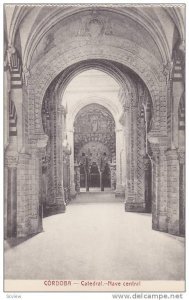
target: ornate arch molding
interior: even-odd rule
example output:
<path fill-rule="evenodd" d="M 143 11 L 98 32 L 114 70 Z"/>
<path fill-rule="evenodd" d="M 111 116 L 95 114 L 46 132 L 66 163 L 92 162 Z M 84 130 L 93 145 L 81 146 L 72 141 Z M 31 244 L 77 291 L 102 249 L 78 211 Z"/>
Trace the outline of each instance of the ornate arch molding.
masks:
<path fill-rule="evenodd" d="M 135 93 L 135 90 L 133 82 L 128 75 L 122 72 L 116 65 L 109 61 L 103 60 L 89 60 L 85 61 L 82 61 L 77 64 L 72 65 L 71 67 L 64 71 L 58 80 L 55 87 L 55 91 L 59 102 L 62 102 L 63 95 L 67 87 L 74 77 L 78 75 L 80 73 L 86 71 L 90 69 L 95 69 L 106 73 L 114 79 L 120 86 L 120 88 L 126 88 L 129 94 L 130 93 Z"/>
<path fill-rule="evenodd" d="M 93 97 L 87 97 L 80 100 L 73 108 L 70 114 L 71 118 L 71 122 L 70 123 L 68 119 L 68 125 L 69 129 L 73 129 L 74 120 L 81 109 L 90 104 L 98 104 L 106 108 L 111 114 L 113 119 L 114 119 L 116 126 L 116 128 L 120 128 L 118 127 L 122 125 L 119 124 L 119 115 L 121 114 L 122 110 L 116 104 L 110 103 L 109 99 L 101 97 L 91 96 Z"/>
<path fill-rule="evenodd" d="M 171 55 L 168 44 L 165 34 L 151 18 L 141 10 L 137 9 L 137 13 L 130 7 L 125 8 L 125 7 L 121 8 L 120 6 L 113 5 L 110 7 L 105 6 L 101 7 L 95 6 L 95 8 L 104 11 L 112 12 L 123 16 L 128 17 L 136 22 L 146 29 L 150 36 L 154 40 L 161 55 L 163 64 L 166 64 L 170 59 L 170 55 Z M 77 6 L 61 10 L 60 7 L 54 8 L 50 14 L 40 22 L 40 23 L 37 27 L 33 29 L 31 33 L 30 38 L 27 42 L 23 60 L 26 67 L 29 68 L 31 59 L 36 48 L 41 39 L 48 31 L 51 28 L 56 24 L 66 18 L 73 16 L 74 14 L 78 14 L 86 11 L 90 11 L 93 9 L 83 5 L 78 7 Z"/>
<path fill-rule="evenodd" d="M 160 121 L 160 111 L 159 107 L 161 102 L 165 104 L 163 108 L 166 114 L 166 86 L 162 76 L 161 82 L 159 81 L 147 64 L 141 59 L 131 52 L 109 45 L 104 45 L 103 49 L 99 47 L 93 47 L 87 44 L 81 45 L 80 43 L 77 47 L 69 47 L 67 51 L 60 50 L 55 52 L 51 57 L 41 62 L 36 68 L 32 70 L 28 85 L 29 105 L 29 118 L 30 138 L 39 139 L 43 134 L 41 115 L 41 110 L 43 98 L 48 87 L 54 78 L 66 68 L 74 64 L 85 60 L 98 59 L 105 59 L 120 63 L 134 71 L 143 81 L 146 85 L 150 93 L 153 102 L 154 112 L 154 130 L 161 131 L 160 124 L 164 132 L 166 128 L 166 116 L 163 116 L 164 122 Z"/>

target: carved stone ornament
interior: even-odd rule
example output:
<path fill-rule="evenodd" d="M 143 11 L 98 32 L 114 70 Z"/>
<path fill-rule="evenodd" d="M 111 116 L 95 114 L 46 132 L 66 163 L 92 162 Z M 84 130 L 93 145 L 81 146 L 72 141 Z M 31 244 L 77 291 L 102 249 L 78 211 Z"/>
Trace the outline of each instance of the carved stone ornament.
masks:
<path fill-rule="evenodd" d="M 173 66 L 173 62 L 171 61 L 172 62 L 168 62 L 165 66 L 164 64 L 163 74 L 165 75 L 166 79 L 166 83 L 168 83 L 168 82 L 172 77 Z"/>
<path fill-rule="evenodd" d="M 185 164 L 185 151 L 183 150 L 178 150 L 178 156 L 180 164 Z"/>
<path fill-rule="evenodd" d="M 11 67 L 11 59 L 12 55 L 16 53 L 16 50 L 13 45 L 9 45 L 8 47 L 7 54 L 9 64 Z"/>
<path fill-rule="evenodd" d="M 94 10 L 93 10 L 91 14 L 91 15 L 84 19 L 80 20 L 80 25 L 79 30 L 77 34 L 77 36 L 86 36 L 90 37 L 94 40 L 99 37 L 104 35 L 108 36 L 113 34 L 113 30 L 111 22 L 111 20 L 109 17 L 105 17 L 101 15 Z"/>
<path fill-rule="evenodd" d="M 27 87 L 28 85 L 28 81 L 30 76 L 30 72 L 28 68 L 25 66 L 23 68 L 23 73 L 22 74 L 23 78 L 23 82 L 24 82 Z"/>
<path fill-rule="evenodd" d="M 18 154 L 15 153 L 14 155 L 13 152 L 11 156 L 11 154 L 5 155 L 5 166 L 15 168 L 13 167 L 17 167 L 18 161 Z"/>
<path fill-rule="evenodd" d="M 44 135 L 40 137 L 37 141 L 37 146 L 38 148 L 42 148 L 46 147 L 48 139 L 48 136 L 44 134 Z"/>

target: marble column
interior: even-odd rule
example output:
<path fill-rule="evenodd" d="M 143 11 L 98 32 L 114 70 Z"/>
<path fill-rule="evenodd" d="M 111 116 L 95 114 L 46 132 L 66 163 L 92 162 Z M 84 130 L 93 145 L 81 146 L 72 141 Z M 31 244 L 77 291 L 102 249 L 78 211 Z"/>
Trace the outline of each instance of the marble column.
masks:
<path fill-rule="evenodd" d="M 6 156 L 5 169 L 5 187 L 6 211 L 5 238 L 8 238 L 17 237 L 17 167 L 18 157 L 14 156 Z"/>
<path fill-rule="evenodd" d="M 110 164 L 109 164 L 111 175 L 111 190 L 115 190 L 116 188 L 116 164 L 112 163 Z"/>
<path fill-rule="evenodd" d="M 151 161 L 148 155 L 147 154 L 144 158 L 144 173 L 145 191 L 145 211 L 147 212 L 151 212 L 152 200 L 152 166 Z"/>
<path fill-rule="evenodd" d="M 8 66 L 8 64 L 7 59 L 4 64 L 4 102 L 3 100 L 4 108 L 4 144 L 5 148 L 8 144 L 9 140 L 9 110 L 10 92 L 10 80 L 11 80 L 10 76 L 10 72 Z"/>
<path fill-rule="evenodd" d="M 156 230 L 167 232 L 168 228 L 167 207 L 167 165 L 165 153 L 166 146 L 163 146 L 159 144 L 151 144 L 152 151 L 153 153 L 151 157 L 152 159 L 152 214 L 152 228 Z"/>
<path fill-rule="evenodd" d="M 179 223 L 180 235 L 185 235 L 185 153 L 184 149 L 179 149 L 178 153 L 179 163 Z"/>
<path fill-rule="evenodd" d="M 73 129 L 68 129 L 67 134 L 68 143 L 69 143 L 71 149 L 70 162 L 70 194 L 73 199 L 76 195 L 75 183 L 74 176 L 74 133 Z"/>
<path fill-rule="evenodd" d="M 124 164 L 123 157 L 123 130 L 120 128 L 116 130 L 116 189 L 115 196 L 124 196 L 125 192 L 125 185 L 123 185 L 123 162 Z"/>
<path fill-rule="evenodd" d="M 70 198 L 70 157 L 71 151 L 68 144 L 66 140 L 65 140 L 63 144 L 63 177 L 64 193 L 66 205 L 68 204 L 71 199 Z"/>
<path fill-rule="evenodd" d="M 11 98 L 15 106 L 17 114 L 17 139 L 18 151 L 20 152 L 24 152 L 25 150 L 25 139 L 24 141 L 25 133 L 24 131 L 25 125 L 23 105 L 23 93 L 22 88 L 15 88 L 11 90 Z"/>
<path fill-rule="evenodd" d="M 78 194 L 80 191 L 80 168 L 79 164 L 75 164 L 74 166 L 75 176 L 75 189 Z"/>
<path fill-rule="evenodd" d="M 137 107 L 136 100 L 133 95 L 132 92 L 129 96 L 129 101 L 127 101 L 127 105 L 125 107 L 125 118 L 126 152 L 126 165 L 127 169 L 126 180 L 125 206 L 125 210 L 128 211 L 143 211 L 143 207 L 141 207 L 137 201 L 136 195 L 137 191 Z"/>
<path fill-rule="evenodd" d="M 168 232 L 172 234 L 179 235 L 180 233 L 180 204 L 179 197 L 180 199 L 179 190 L 180 168 L 179 164 L 178 153 L 176 149 L 171 149 L 166 152 L 167 166 L 167 203 L 168 225 Z"/>
<path fill-rule="evenodd" d="M 63 183 L 63 160 L 62 156 L 63 150 L 62 146 L 63 138 L 63 134 L 62 134 L 64 126 L 63 121 L 64 108 L 62 106 L 58 106 L 57 108 L 56 115 L 56 141 L 55 139 L 56 147 L 56 177 L 57 181 L 56 190 L 56 197 L 55 204 L 56 202 L 56 207 L 55 209 L 57 213 L 64 212 L 65 212 L 66 206 L 64 194 Z"/>

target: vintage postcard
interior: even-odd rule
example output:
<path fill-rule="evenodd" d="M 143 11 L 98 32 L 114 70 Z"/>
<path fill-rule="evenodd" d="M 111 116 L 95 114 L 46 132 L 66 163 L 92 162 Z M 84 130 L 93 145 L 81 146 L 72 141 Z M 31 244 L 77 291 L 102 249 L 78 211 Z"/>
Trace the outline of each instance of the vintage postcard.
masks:
<path fill-rule="evenodd" d="M 66 291 L 145 292 L 185 292 L 185 4 L 41 4 L 4 4 L 4 292 L 62 292 Z"/>

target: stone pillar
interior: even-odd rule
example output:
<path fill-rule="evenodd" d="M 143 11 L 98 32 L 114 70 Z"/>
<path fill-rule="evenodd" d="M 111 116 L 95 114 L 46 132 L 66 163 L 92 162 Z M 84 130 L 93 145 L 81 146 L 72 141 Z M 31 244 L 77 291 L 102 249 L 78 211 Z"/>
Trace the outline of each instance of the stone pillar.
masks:
<path fill-rule="evenodd" d="M 117 129 L 116 132 L 116 191 L 115 195 L 117 196 L 121 196 L 125 195 L 125 185 L 123 185 L 123 152 L 123 130 L 121 129 Z"/>
<path fill-rule="evenodd" d="M 75 177 L 75 189 L 78 194 L 80 191 L 80 166 L 77 164 L 74 165 Z"/>
<path fill-rule="evenodd" d="M 144 173 L 145 191 L 145 208 L 146 212 L 151 212 L 152 194 L 152 168 L 151 161 L 148 155 L 147 154 L 144 158 Z"/>
<path fill-rule="evenodd" d="M 17 114 L 17 139 L 18 151 L 20 152 L 24 152 L 25 150 L 25 139 L 24 141 L 25 134 L 24 130 L 25 124 L 23 106 L 23 92 L 21 87 L 19 88 L 15 88 L 11 89 L 11 98 L 15 106 Z"/>
<path fill-rule="evenodd" d="M 4 222 L 4 226 L 5 238 L 17 237 L 17 188 L 18 178 L 17 174 L 18 156 L 17 131 L 12 133 L 12 130 L 9 134 L 8 141 L 8 145 L 6 145 L 5 152 L 4 178 L 4 195 L 5 199 Z M 8 113 L 10 113 L 9 110 L 8 108 Z M 9 99 L 6 100 L 9 101 Z"/>
<path fill-rule="evenodd" d="M 158 147 L 155 149 L 153 149 L 152 164 L 152 227 L 154 230 L 158 230 L 159 223 L 158 220 L 158 210 L 159 192 L 159 156 L 160 156 Z"/>
<path fill-rule="evenodd" d="M 10 77 L 10 73 L 8 65 L 8 62 L 7 55 L 4 62 L 4 102 L 3 100 L 4 108 L 4 141 L 5 157 L 4 176 L 4 237 L 6 240 L 7 236 L 8 222 L 7 218 L 8 198 L 8 189 L 9 185 L 8 180 L 8 166 L 6 163 L 6 149 L 9 143 L 9 111 L 10 91 L 10 82 L 11 78 Z M 16 137 L 12 137 L 10 138 L 14 138 Z M 16 149 L 17 151 L 17 147 L 16 145 Z"/>
<path fill-rule="evenodd" d="M 60 107 L 57 107 L 56 116 L 56 137 L 55 141 L 56 145 L 56 177 L 57 181 L 56 190 L 56 194 L 55 205 L 54 210 L 55 209 L 54 213 L 56 213 L 65 212 L 66 206 L 64 194 L 63 183 L 63 162 L 62 155 L 63 151 L 62 144 L 63 140 L 62 139 L 63 125 L 64 127 L 63 121 L 63 117 L 64 109 L 62 106 L 58 106 Z"/>
<path fill-rule="evenodd" d="M 4 179 L 5 187 L 4 185 L 5 193 L 5 206 L 6 212 L 5 217 L 6 215 L 5 222 L 5 238 L 8 238 L 17 237 L 17 172 L 18 154 L 11 154 L 6 153 L 5 160 L 5 168 Z"/>
<path fill-rule="evenodd" d="M 42 161 L 42 167 L 41 184 L 41 195 L 42 211 L 42 217 L 46 216 L 45 215 L 45 211 L 47 199 L 47 195 L 48 191 L 47 186 L 47 166 L 48 166 L 46 153 L 44 153 L 44 156 L 43 154 L 41 159 Z"/>
<path fill-rule="evenodd" d="M 151 144 L 152 152 L 153 152 L 152 157 L 152 229 L 167 232 L 168 228 L 167 211 L 167 166 L 165 152 L 165 146 L 161 146 L 160 144 Z"/>
<path fill-rule="evenodd" d="M 74 131 L 72 130 L 68 130 L 67 135 L 68 142 L 70 146 L 71 150 L 70 161 L 70 194 L 73 199 L 76 195 L 76 192 L 74 178 Z"/>
<path fill-rule="evenodd" d="M 8 63 L 7 58 L 4 64 L 4 102 L 3 100 L 4 108 L 4 145 L 5 147 L 8 145 L 9 139 L 9 110 L 10 92 L 10 82 L 11 78 L 10 77 L 10 72 L 8 67 Z"/>
<path fill-rule="evenodd" d="M 179 180 L 180 170 L 178 157 L 178 153 L 176 149 L 171 149 L 173 150 L 169 150 L 166 152 L 167 164 L 167 204 L 168 224 L 168 232 L 172 234 L 179 235 L 180 233 L 180 209 L 179 196 L 180 198 L 179 191 Z"/>
<path fill-rule="evenodd" d="M 179 145 L 179 134 L 178 129 L 179 127 L 178 112 L 180 100 L 184 91 L 184 86 L 183 82 L 182 75 L 178 73 L 177 75 L 180 77 L 176 78 L 178 77 L 175 78 L 176 75 L 173 76 L 172 83 L 172 93 L 171 97 L 172 109 L 172 135 L 171 148 L 177 148 Z M 181 66 L 179 72 L 181 73 L 182 71 Z"/>
<path fill-rule="evenodd" d="M 71 149 L 70 151 L 69 146 L 66 140 L 65 140 L 63 144 L 63 180 L 64 192 L 66 206 L 70 201 L 71 199 L 70 196 L 70 159 Z"/>
<path fill-rule="evenodd" d="M 104 187 L 103 176 L 103 171 L 100 171 L 100 187 L 101 191 L 104 191 Z"/>
<path fill-rule="evenodd" d="M 131 132 L 131 109 L 129 101 L 129 98 L 128 100 L 126 99 L 127 100 L 124 106 L 124 113 L 125 131 L 126 157 L 126 176 L 125 195 L 125 210 L 127 211 L 129 207 L 128 208 L 128 203 L 131 202 L 133 202 L 134 198 L 134 186 L 131 177 L 131 146 L 130 142 Z"/>
<path fill-rule="evenodd" d="M 42 176 L 41 172 L 40 155 L 39 149 L 35 146 L 36 147 L 31 147 L 31 151 L 30 154 L 23 153 L 19 154 L 19 158 L 18 163 L 17 172 L 19 180 L 17 187 L 17 193 L 18 197 L 17 201 L 17 205 L 18 217 L 17 215 L 18 228 L 17 233 L 19 237 L 22 237 L 38 233 L 42 231 L 42 215 L 41 211 L 42 207 L 41 199 L 41 189 L 42 185 L 41 180 Z"/>
<path fill-rule="evenodd" d="M 110 165 L 109 163 L 111 174 L 111 189 L 114 190 L 116 189 L 116 164 L 112 163 Z"/>
<path fill-rule="evenodd" d="M 180 149 L 179 152 L 178 159 L 179 157 L 179 219 L 180 235 L 185 235 L 185 153 L 184 149 Z"/>
<path fill-rule="evenodd" d="M 126 165 L 127 171 L 126 178 L 126 182 L 125 205 L 125 210 L 128 211 L 134 211 L 139 212 L 144 210 L 143 204 L 141 204 L 138 200 L 136 196 L 137 192 L 137 103 L 135 98 L 134 100 L 134 95 L 130 93 L 129 97 L 129 101 L 127 101 L 127 105 L 125 107 L 125 122 L 126 144 Z"/>

